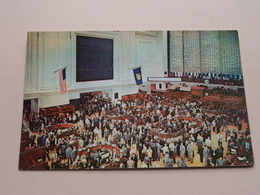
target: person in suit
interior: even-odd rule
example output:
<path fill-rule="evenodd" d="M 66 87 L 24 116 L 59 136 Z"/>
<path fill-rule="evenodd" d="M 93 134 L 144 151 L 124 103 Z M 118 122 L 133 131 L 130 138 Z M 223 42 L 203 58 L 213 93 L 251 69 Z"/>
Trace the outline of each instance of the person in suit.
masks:
<path fill-rule="evenodd" d="M 210 155 L 210 151 L 209 147 L 205 146 L 204 151 L 203 149 L 203 154 L 205 166 L 208 166 L 208 159 Z"/>
<path fill-rule="evenodd" d="M 98 136 L 99 130 L 97 126 L 95 126 L 94 131 L 94 140 L 98 140 Z"/>
<path fill-rule="evenodd" d="M 109 130 L 106 128 L 105 127 L 104 133 L 105 141 L 108 142 Z"/>
<path fill-rule="evenodd" d="M 165 168 L 172 168 L 175 162 L 174 162 L 173 158 L 169 158 L 169 159 L 165 164 Z"/>
<path fill-rule="evenodd" d="M 58 155 L 57 154 L 56 150 L 54 150 L 52 155 L 51 156 L 50 160 L 51 158 L 51 169 L 53 169 L 57 168 Z"/>
<path fill-rule="evenodd" d="M 192 164 L 193 162 L 194 154 L 194 150 L 191 144 L 192 143 L 188 143 L 187 149 L 188 153 L 188 157 L 191 162 Z"/>
<path fill-rule="evenodd" d="M 206 146 L 208 147 L 211 152 L 212 145 L 212 142 L 209 136 L 205 141 Z"/>
<path fill-rule="evenodd" d="M 77 150 L 76 146 L 74 146 L 72 152 L 71 153 L 71 157 L 73 161 L 76 159 L 77 155 Z"/>
<path fill-rule="evenodd" d="M 130 156 L 127 162 L 127 168 L 134 168 L 134 165 L 135 163 L 131 158 Z"/>
<path fill-rule="evenodd" d="M 210 155 L 207 161 L 207 165 L 208 167 L 215 166 L 213 162 L 213 160 L 211 156 Z"/>
<path fill-rule="evenodd" d="M 87 161 L 85 156 L 82 156 L 81 162 L 82 164 L 82 169 L 85 169 L 87 166 Z"/>
<path fill-rule="evenodd" d="M 134 161 L 134 168 L 137 168 L 138 163 L 138 159 L 136 155 L 136 154 L 133 153 L 131 159 L 132 160 Z"/>
<path fill-rule="evenodd" d="M 179 149 L 180 155 L 180 156 L 183 160 L 185 158 L 186 148 L 183 143 L 182 141 Z"/>
<path fill-rule="evenodd" d="M 180 158 L 177 162 L 177 166 L 180 167 L 188 167 L 186 163 L 185 164 L 185 160 Z"/>
<path fill-rule="evenodd" d="M 77 169 L 77 161 L 75 159 L 72 163 L 72 165 L 71 169 Z"/>
<path fill-rule="evenodd" d="M 156 145 L 157 153 L 156 151 L 157 155 L 156 160 L 160 161 L 161 151 L 161 147 L 162 147 L 157 141 Z"/>
<path fill-rule="evenodd" d="M 150 146 L 147 151 L 147 155 L 150 160 L 150 165 L 152 165 L 152 157 L 153 151 Z"/>
<path fill-rule="evenodd" d="M 216 149 L 214 146 L 213 149 L 211 151 L 211 155 L 210 155 L 212 158 L 212 162 L 215 166 L 216 165 L 217 155 Z"/>
<path fill-rule="evenodd" d="M 142 154 L 143 149 L 143 145 L 141 142 L 139 145 L 138 155 L 139 153 L 139 158 L 142 162 L 144 158 L 143 152 Z"/>
<path fill-rule="evenodd" d="M 201 145 L 201 148 L 200 146 L 198 152 L 200 156 L 200 161 L 202 164 L 203 160 L 203 153 L 204 149 Z"/>
<path fill-rule="evenodd" d="M 170 158 L 168 150 L 167 152 L 166 150 L 165 155 L 163 160 L 165 164 L 166 166 L 166 164 L 169 160 Z"/>
<path fill-rule="evenodd" d="M 72 150 L 71 146 L 68 146 L 65 152 L 66 158 L 68 159 L 68 163 L 71 164 L 72 163 L 72 159 L 71 156 Z"/>
<path fill-rule="evenodd" d="M 218 160 L 217 158 L 216 165 L 219 166 L 224 166 L 224 161 L 221 156 Z"/>
<path fill-rule="evenodd" d="M 145 154 L 144 161 L 148 168 L 149 168 L 150 164 L 150 159 L 147 154 L 146 156 Z"/>

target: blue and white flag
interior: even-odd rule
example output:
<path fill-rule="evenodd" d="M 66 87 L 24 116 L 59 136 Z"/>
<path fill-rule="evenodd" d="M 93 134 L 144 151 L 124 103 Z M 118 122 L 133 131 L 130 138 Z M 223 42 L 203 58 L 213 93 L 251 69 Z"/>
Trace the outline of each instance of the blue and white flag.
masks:
<path fill-rule="evenodd" d="M 138 85 L 142 85 L 143 84 L 142 80 L 141 67 L 139 67 L 134 69 L 133 70 L 134 74 L 136 83 Z"/>

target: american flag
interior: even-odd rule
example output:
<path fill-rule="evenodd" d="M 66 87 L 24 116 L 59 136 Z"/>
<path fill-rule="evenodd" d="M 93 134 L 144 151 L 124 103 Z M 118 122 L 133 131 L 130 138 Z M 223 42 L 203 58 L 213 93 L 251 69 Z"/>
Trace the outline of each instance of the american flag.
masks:
<path fill-rule="evenodd" d="M 64 69 L 59 71 L 59 75 L 60 87 L 60 94 L 63 94 L 67 92 L 66 77 L 66 68 L 64 68 Z"/>

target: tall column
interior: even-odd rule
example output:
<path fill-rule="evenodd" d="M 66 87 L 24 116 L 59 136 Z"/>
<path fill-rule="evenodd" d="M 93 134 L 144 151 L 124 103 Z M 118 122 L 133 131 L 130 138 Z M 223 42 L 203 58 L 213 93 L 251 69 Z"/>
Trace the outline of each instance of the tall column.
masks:
<path fill-rule="evenodd" d="M 35 91 L 38 90 L 38 41 L 39 33 L 35 32 L 29 32 L 28 35 L 27 40 L 28 38 L 27 47 L 27 54 L 25 76 L 25 92 Z"/>

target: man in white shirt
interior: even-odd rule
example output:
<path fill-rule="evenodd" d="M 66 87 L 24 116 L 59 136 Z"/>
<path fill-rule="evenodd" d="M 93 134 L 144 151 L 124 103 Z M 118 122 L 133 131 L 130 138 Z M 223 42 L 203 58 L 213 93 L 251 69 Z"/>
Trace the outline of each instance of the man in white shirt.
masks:
<path fill-rule="evenodd" d="M 57 164 L 58 156 L 56 152 L 56 150 L 54 150 L 53 154 L 51 156 L 51 168 L 54 169 L 55 169 L 57 165 L 55 164 Z"/>
<path fill-rule="evenodd" d="M 98 140 L 96 139 L 98 139 L 98 134 L 99 130 L 97 126 L 96 126 L 94 130 L 94 139 Z"/>
<path fill-rule="evenodd" d="M 211 150 L 212 144 L 212 140 L 211 142 L 210 137 L 208 137 L 205 141 L 206 146 Z"/>
<path fill-rule="evenodd" d="M 221 133 L 220 135 L 220 131 L 216 136 L 218 141 L 218 145 L 222 144 L 222 141 L 223 137 Z"/>

